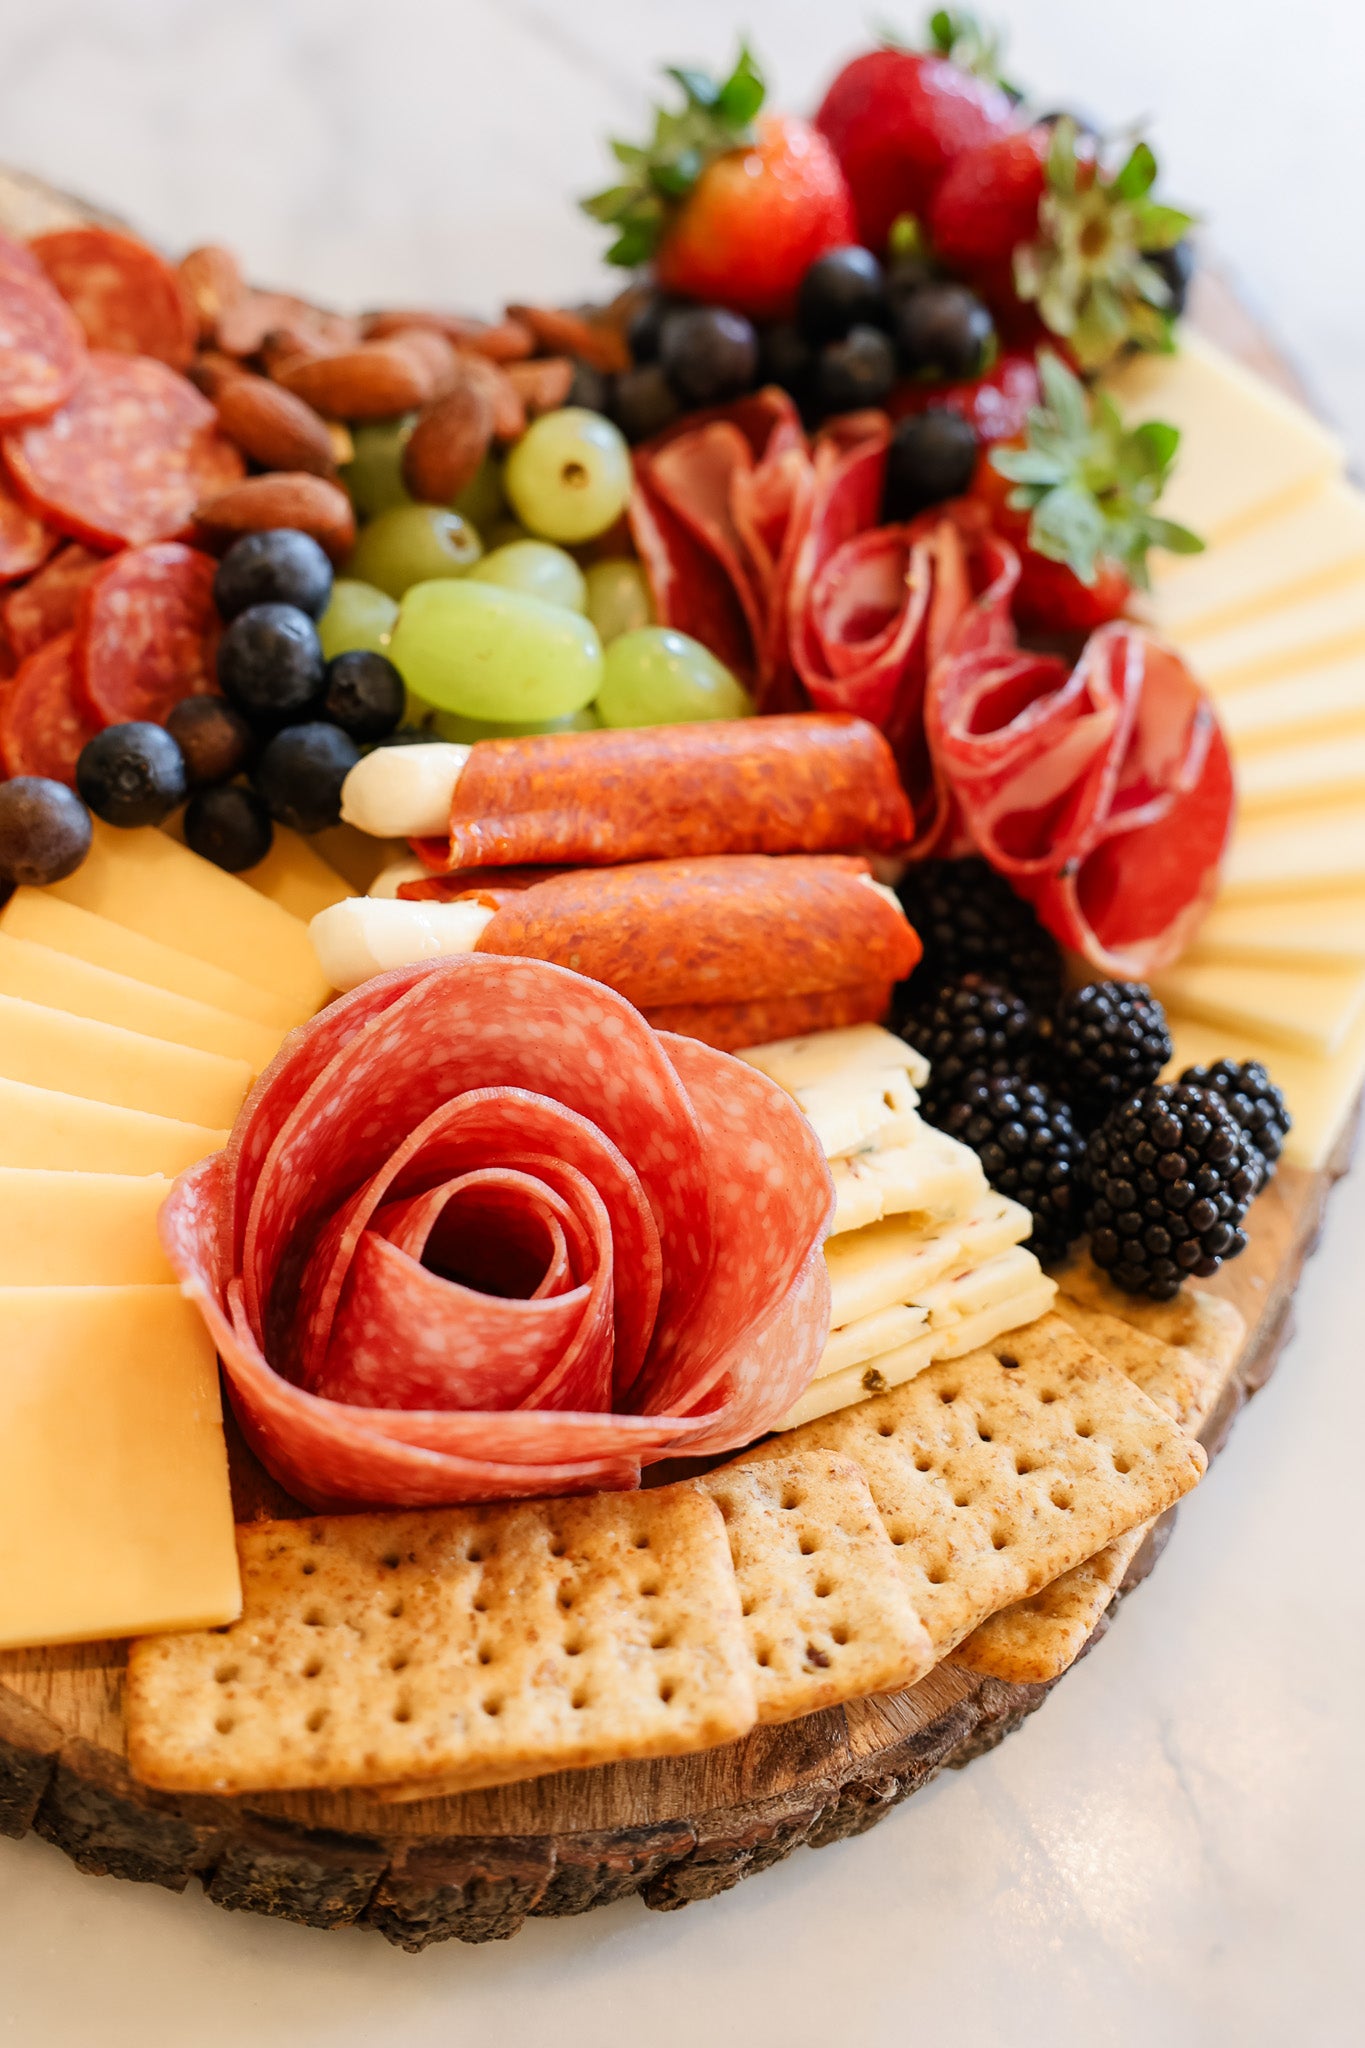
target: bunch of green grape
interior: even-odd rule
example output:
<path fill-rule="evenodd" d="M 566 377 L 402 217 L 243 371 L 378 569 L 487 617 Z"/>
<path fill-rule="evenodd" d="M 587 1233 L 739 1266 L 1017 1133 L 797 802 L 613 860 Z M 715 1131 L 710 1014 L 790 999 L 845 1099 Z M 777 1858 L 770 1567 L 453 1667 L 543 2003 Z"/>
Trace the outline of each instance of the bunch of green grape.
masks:
<path fill-rule="evenodd" d="M 403 674 L 417 719 L 442 737 L 465 740 L 503 733 L 669 723 L 750 715 L 754 706 L 744 686 L 701 643 L 653 622 L 648 587 L 636 560 L 615 554 L 582 565 L 569 549 L 600 541 L 623 517 L 633 484 L 629 448 L 615 426 L 599 414 L 571 406 L 545 415 L 530 426 L 500 466 L 491 457 L 451 506 L 413 502 L 402 480 L 401 460 L 411 418 L 357 427 L 354 458 L 343 473 L 363 526 L 319 628 L 326 655 L 358 647 L 385 652 Z"/>

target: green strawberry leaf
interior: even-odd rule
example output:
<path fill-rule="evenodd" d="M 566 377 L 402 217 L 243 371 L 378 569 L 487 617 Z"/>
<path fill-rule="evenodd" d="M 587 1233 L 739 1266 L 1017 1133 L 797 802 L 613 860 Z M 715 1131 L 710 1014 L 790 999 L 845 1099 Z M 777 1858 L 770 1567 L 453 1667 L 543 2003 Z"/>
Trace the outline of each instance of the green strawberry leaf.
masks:
<path fill-rule="evenodd" d="M 1129 157 L 1113 179 L 1112 189 L 1116 197 L 1125 201 L 1134 201 L 1143 198 L 1154 184 L 1157 176 L 1157 161 L 1149 145 L 1141 139 L 1134 147 Z"/>

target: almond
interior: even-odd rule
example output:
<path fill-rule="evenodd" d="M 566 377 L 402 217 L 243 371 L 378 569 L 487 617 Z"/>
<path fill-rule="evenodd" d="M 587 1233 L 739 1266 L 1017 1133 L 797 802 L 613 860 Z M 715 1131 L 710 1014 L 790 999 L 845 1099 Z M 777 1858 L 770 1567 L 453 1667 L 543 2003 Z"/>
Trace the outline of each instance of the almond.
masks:
<path fill-rule="evenodd" d="M 323 414 L 346 420 L 388 419 L 421 406 L 432 396 L 432 372 L 407 349 L 390 341 L 360 343 L 356 348 L 286 364 L 274 373 L 283 384 Z"/>
<path fill-rule="evenodd" d="M 493 436 L 495 441 L 505 444 L 517 440 L 525 430 L 527 422 L 526 408 L 520 394 L 512 383 L 506 369 L 479 355 L 462 353 L 460 360 L 466 372 L 475 378 L 486 393 L 492 408 Z"/>
<path fill-rule="evenodd" d="M 521 398 L 530 417 L 535 418 L 563 406 L 568 399 L 575 377 L 575 364 L 569 357 L 552 356 L 506 365 L 504 373 Z"/>
<path fill-rule="evenodd" d="M 240 267 L 231 251 L 219 245 L 204 245 L 188 252 L 178 266 L 181 283 L 195 312 L 201 339 L 208 341 L 214 338 L 219 320 L 225 311 L 244 296 L 246 288 Z"/>
<path fill-rule="evenodd" d="M 402 460 L 403 481 L 416 500 L 434 504 L 447 504 L 474 479 L 488 452 L 493 433 L 494 403 L 483 377 L 464 363 L 459 363 L 455 387 L 423 409 L 405 445 Z"/>
<path fill-rule="evenodd" d="M 355 520 L 350 500 L 341 486 L 311 474 L 297 471 L 250 477 L 200 503 L 195 519 L 212 536 L 225 538 L 244 533 L 279 528 L 296 528 L 312 535 L 336 563 L 344 559 L 355 542 Z"/>
<path fill-rule="evenodd" d="M 248 377 L 251 373 L 238 361 L 214 349 L 201 349 L 185 373 L 190 381 L 207 396 L 214 399 L 229 379 Z"/>
<path fill-rule="evenodd" d="M 411 354 L 431 379 L 431 398 L 437 398 L 454 388 L 458 379 L 458 358 L 454 346 L 444 335 L 432 329 L 408 328 L 395 331 L 388 339 L 389 345 L 400 348 Z"/>
<path fill-rule="evenodd" d="M 304 471 L 329 478 L 335 474 L 335 456 L 327 424 L 312 407 L 287 389 L 262 377 L 239 373 L 229 378 L 215 395 L 220 426 L 241 451 L 268 471 Z"/>
<path fill-rule="evenodd" d="M 269 334 L 283 332 L 290 334 L 300 349 L 306 347 L 315 352 L 335 352 L 353 347 L 360 338 L 359 323 L 352 317 L 321 308 L 288 294 L 250 290 L 225 309 L 217 324 L 217 347 L 233 356 L 257 355 Z"/>
<path fill-rule="evenodd" d="M 564 309 L 517 305 L 508 308 L 508 316 L 530 330 L 540 352 L 574 356 L 609 375 L 630 367 L 629 351 L 621 334 L 610 326 Z"/>
<path fill-rule="evenodd" d="M 460 350 L 476 353 L 498 362 L 517 360 L 527 357 L 534 351 L 534 339 L 529 329 L 514 320 L 505 320 L 495 325 L 466 316 L 430 310 L 406 310 L 386 309 L 366 315 L 364 323 L 365 338 L 387 338 L 406 330 L 421 329 L 441 334 Z"/>

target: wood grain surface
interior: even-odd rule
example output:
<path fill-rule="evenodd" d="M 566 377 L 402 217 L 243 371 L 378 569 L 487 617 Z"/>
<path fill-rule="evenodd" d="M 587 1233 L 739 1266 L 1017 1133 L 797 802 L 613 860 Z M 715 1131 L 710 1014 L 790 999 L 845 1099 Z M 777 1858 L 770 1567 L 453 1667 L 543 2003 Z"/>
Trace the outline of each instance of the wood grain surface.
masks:
<path fill-rule="evenodd" d="M 510 1937 L 528 1916 L 567 1916 L 636 1892 L 651 1909 L 668 1910 L 725 1890 L 803 1846 L 817 1847 L 864 1831 L 945 1767 L 960 1768 L 996 1744 L 1041 1705 L 1052 1686 L 1013 1686 L 941 1665 L 910 1691 L 807 1717 L 700 1756 L 566 1773 L 496 1790 L 394 1806 L 356 1792 L 212 1798 L 159 1794 L 135 1782 L 125 1765 L 122 1696 L 125 1645 L 110 1642 L 0 1653 L 0 1833 L 18 1837 L 33 1828 L 85 1870 L 183 1889 L 196 1876 L 214 1902 L 325 1928 L 362 1923 L 409 1950 L 448 1938 L 478 1941 Z M 1244 1313 L 1248 1338 L 1203 1436 L 1211 1456 L 1221 1449 L 1239 1407 L 1271 1374 L 1288 1331 L 1293 1291 L 1317 1237 L 1328 1194 L 1350 1157 L 1346 1138 L 1329 1171 L 1285 1169 L 1252 1211 L 1249 1250 L 1213 1284 Z M 1298 396 L 1296 380 L 1215 272 L 1202 272 L 1193 316 L 1204 331 Z M 96 212 L 19 174 L 0 170 L 0 227 L 23 233 Z M 247 1450 L 228 1415 L 235 1505 L 240 1520 L 294 1509 Z M 1120 1594 L 1082 1654 L 1103 1638 L 1125 1596 L 1149 1573 L 1171 1532 L 1172 1509 L 1136 1556 Z"/>

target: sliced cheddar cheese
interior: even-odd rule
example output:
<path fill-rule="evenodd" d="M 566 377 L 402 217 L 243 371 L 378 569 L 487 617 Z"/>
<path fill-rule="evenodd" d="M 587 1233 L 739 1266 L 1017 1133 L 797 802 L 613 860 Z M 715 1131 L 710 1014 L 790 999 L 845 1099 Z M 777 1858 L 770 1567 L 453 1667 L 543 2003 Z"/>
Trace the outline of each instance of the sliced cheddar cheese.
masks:
<path fill-rule="evenodd" d="M 288 828 L 276 824 L 270 851 L 256 866 L 240 871 L 239 879 L 305 923 L 321 911 L 357 893 L 327 861 L 320 857 L 308 840 Z"/>
<path fill-rule="evenodd" d="M 76 1016 L 10 996 L 0 995 L 0 1077 L 215 1129 L 231 1125 L 253 1079 L 252 1069 L 245 1063 Z"/>
<path fill-rule="evenodd" d="M 72 1172 L 173 1176 L 224 1145 L 229 1132 L 86 1099 L 69 1093 L 0 1078 L 0 1167 L 40 1168 Z"/>
<path fill-rule="evenodd" d="M 145 1631 L 223 1625 L 240 1613 L 241 1598 L 214 1348 L 196 1312 L 173 1285 L 0 1288 L 0 1647 L 120 1637 Z"/>
<path fill-rule="evenodd" d="M 174 1277 L 159 1243 L 155 1217 L 172 1184 L 164 1175 L 140 1176 L 0 1167 L 0 1287 L 99 1286 L 171 1282 Z"/>
<path fill-rule="evenodd" d="M 245 1061 L 257 1073 L 275 1056 L 282 1032 L 83 961 L 33 941 L 0 932 L 0 992 L 101 1022 L 113 1024 L 156 1038 Z"/>

